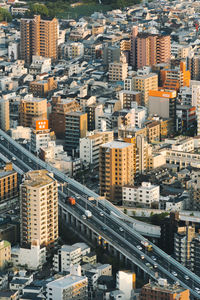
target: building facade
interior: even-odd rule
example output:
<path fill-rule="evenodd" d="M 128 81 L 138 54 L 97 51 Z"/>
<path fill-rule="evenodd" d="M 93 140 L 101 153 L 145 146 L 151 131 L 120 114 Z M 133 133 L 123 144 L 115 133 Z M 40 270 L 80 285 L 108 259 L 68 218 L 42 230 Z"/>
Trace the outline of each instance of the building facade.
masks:
<path fill-rule="evenodd" d="M 107 143 L 100 146 L 99 174 L 100 184 L 100 191 L 101 195 L 105 195 L 107 199 L 115 203 L 120 203 L 122 200 L 122 187 L 125 185 L 134 183 L 134 176 L 136 171 L 134 161 L 135 163 L 135 159 L 136 153 L 134 144 L 127 143 L 123 142 L 113 141 L 114 142 Z"/>
<path fill-rule="evenodd" d="M 32 127 L 33 123 L 33 121 L 47 119 L 47 100 L 42 98 L 36 98 L 31 95 L 27 95 L 25 98 L 20 101 L 19 112 L 19 122 L 21 126 L 28 127 Z"/>
<path fill-rule="evenodd" d="M 80 139 L 85 137 L 87 132 L 87 113 L 83 113 L 79 111 L 75 111 L 77 112 L 70 112 L 66 114 L 65 119 L 66 123 L 65 124 L 65 130 L 66 128 L 65 135 L 65 148 L 68 153 L 74 155 L 79 153 L 80 141 Z"/>
<path fill-rule="evenodd" d="M 12 163 L 7 163 L 5 167 L 4 168 L 0 170 L 0 203 L 5 203 L 12 199 L 16 197 L 18 197 L 18 179 L 17 172 L 14 171 L 12 165 Z"/>
<path fill-rule="evenodd" d="M 10 128 L 10 119 L 9 104 L 9 100 L 7 99 L 0 99 L 0 129 L 5 130 L 3 131 L 8 131 Z"/>
<path fill-rule="evenodd" d="M 47 246 L 49 247 L 55 244 L 58 238 L 58 192 L 57 181 L 54 179 L 52 174 L 45 170 L 39 170 L 37 171 L 31 171 L 25 174 L 25 178 L 23 182 L 20 186 L 20 197 L 21 239 L 21 246 L 26 247 L 30 246 L 35 240 L 38 241 L 40 246 Z"/>
<path fill-rule="evenodd" d="M 49 20 L 43 19 L 38 15 L 31 19 L 27 19 L 23 18 L 21 20 L 20 26 L 21 40 L 20 47 L 21 59 L 25 60 L 26 63 L 30 64 L 32 61 L 32 56 L 35 55 L 52 58 L 52 60 L 57 60 L 57 52 L 58 30 L 58 22 L 56 18 Z"/>

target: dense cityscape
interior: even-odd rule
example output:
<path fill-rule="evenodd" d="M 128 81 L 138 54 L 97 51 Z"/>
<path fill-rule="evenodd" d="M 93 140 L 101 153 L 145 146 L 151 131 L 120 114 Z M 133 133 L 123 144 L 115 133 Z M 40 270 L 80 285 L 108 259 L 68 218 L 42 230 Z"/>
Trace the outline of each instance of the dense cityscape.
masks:
<path fill-rule="evenodd" d="M 200 299 L 200 33 L 199 29 L 200 1 L 184 0 L 139 1 L 125 0 L 58 1 L 2 0 L 0 4 L 0 232 L 0 299 L 25 300 L 168 300 L 178 300 Z"/>

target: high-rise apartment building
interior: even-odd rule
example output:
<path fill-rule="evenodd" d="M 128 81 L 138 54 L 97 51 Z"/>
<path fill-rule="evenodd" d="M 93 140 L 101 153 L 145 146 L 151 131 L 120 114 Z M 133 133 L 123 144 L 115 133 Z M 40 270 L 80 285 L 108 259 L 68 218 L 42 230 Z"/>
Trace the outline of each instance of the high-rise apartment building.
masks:
<path fill-rule="evenodd" d="M 188 56 L 187 59 L 187 68 L 190 72 L 192 81 L 193 80 L 200 80 L 200 55 L 194 55 L 192 56 Z"/>
<path fill-rule="evenodd" d="M 0 203 L 3 203 L 8 201 L 18 196 L 18 183 L 17 172 L 14 171 L 12 167 L 12 163 L 7 163 L 5 167 L 2 169 L 0 169 Z"/>
<path fill-rule="evenodd" d="M 119 62 L 120 60 L 120 56 L 121 50 L 120 52 L 120 47 L 116 46 L 114 46 L 106 44 L 103 48 L 103 62 L 105 66 L 107 66 L 111 63 L 115 62 Z"/>
<path fill-rule="evenodd" d="M 141 68 L 145 66 L 152 66 L 156 64 L 169 62 L 171 58 L 171 40 L 169 35 L 154 34 L 146 33 L 138 33 L 138 29 L 135 25 L 132 30 L 131 39 L 131 60 L 132 66 L 138 69 Z"/>
<path fill-rule="evenodd" d="M 125 79 L 128 75 L 128 64 L 125 62 L 114 62 L 109 64 L 109 81 L 113 82 L 124 81 Z"/>
<path fill-rule="evenodd" d="M 170 69 L 164 69 L 160 71 L 161 83 L 162 87 L 165 89 L 178 91 L 180 88 L 185 86 L 189 87 L 190 83 L 190 71 L 188 70 L 186 70 L 186 63 L 182 61 L 181 63 L 180 61 L 180 65 L 181 66 Z"/>
<path fill-rule="evenodd" d="M 3 131 L 8 131 L 10 128 L 10 123 L 9 106 L 9 100 L 7 99 L 0 99 L 0 129 L 5 130 Z"/>
<path fill-rule="evenodd" d="M 87 113 L 79 112 L 81 111 L 78 111 L 74 112 L 70 112 L 66 114 L 66 118 L 65 129 L 66 129 L 65 134 L 65 147 L 66 151 L 70 154 L 77 154 L 79 153 L 80 139 L 86 137 L 87 131 Z"/>
<path fill-rule="evenodd" d="M 38 120 L 47 119 L 47 100 L 42 98 L 36 98 L 29 94 L 25 97 L 25 98 L 20 101 L 19 112 L 19 122 L 21 126 L 28 127 L 32 127 L 33 123 L 33 121 Z"/>
<path fill-rule="evenodd" d="M 88 136 L 84 138 L 80 139 L 80 158 L 84 165 L 90 165 L 94 167 L 98 167 L 99 163 L 99 149 L 100 145 L 113 141 L 114 137 L 114 135 L 113 131 L 105 131 L 101 132 L 98 132 L 95 134 Z"/>
<path fill-rule="evenodd" d="M 50 173 L 46 170 L 37 170 L 35 171 L 30 171 L 25 174 L 25 178 L 20 187 L 20 197 L 21 239 L 21 243 L 22 247 L 29 247 L 35 240 L 39 241 L 39 246 L 45 246 L 50 247 L 55 244 L 58 238 L 58 192 L 57 181 L 53 178 L 53 174 Z"/>
<path fill-rule="evenodd" d="M 100 146 L 99 165 L 100 192 L 101 194 L 106 196 L 106 198 L 115 203 L 120 203 L 122 200 L 122 187 L 125 185 L 130 184 L 130 185 L 134 183 L 134 177 L 136 170 L 136 152 L 134 144 L 117 141 L 113 141 L 108 143 L 107 143 Z"/>
<path fill-rule="evenodd" d="M 157 90 L 158 88 L 158 75 L 154 73 L 150 73 L 145 75 L 140 75 L 133 77 L 133 80 L 134 90 L 139 91 L 141 91 L 141 99 L 142 105 L 148 107 L 149 91 L 152 90 Z"/>
<path fill-rule="evenodd" d="M 190 88 L 192 95 L 192 105 L 196 107 L 196 111 L 197 125 L 197 135 L 200 135 L 200 81 L 195 80 L 191 80 L 190 83 Z M 189 98 L 188 96 L 187 98 Z"/>
<path fill-rule="evenodd" d="M 177 233 L 175 233 L 174 240 L 174 253 L 175 259 L 183 265 L 190 269 L 191 267 L 191 243 L 193 239 L 195 236 L 195 227 L 189 226 L 185 226 L 187 227 L 179 227 Z"/>
<path fill-rule="evenodd" d="M 81 108 L 77 101 L 73 99 L 62 99 L 61 96 L 56 96 L 52 97 L 52 111 L 49 116 L 50 126 L 50 127 L 55 133 L 57 138 L 63 138 L 65 137 L 66 125 L 65 126 L 66 123 L 65 119 L 68 112 L 79 111 L 82 109 Z"/>
<path fill-rule="evenodd" d="M 172 285 L 168 284 L 166 279 L 159 278 L 158 283 L 151 282 L 143 286 L 139 297 L 140 300 L 158 300 L 156 299 L 162 300 L 160 299 L 171 300 L 175 299 L 184 300 L 189 300 L 190 298 L 190 294 L 189 289 L 186 289 L 176 284 Z"/>
<path fill-rule="evenodd" d="M 57 60 L 57 52 L 58 30 L 58 22 L 56 18 L 54 18 L 51 20 L 43 19 L 38 15 L 31 19 L 26 18 L 22 18 L 20 26 L 21 37 L 20 50 L 21 55 L 21 59 L 25 60 L 26 63 L 30 64 L 32 60 L 32 56 L 35 55 L 52 58 L 53 60 Z"/>

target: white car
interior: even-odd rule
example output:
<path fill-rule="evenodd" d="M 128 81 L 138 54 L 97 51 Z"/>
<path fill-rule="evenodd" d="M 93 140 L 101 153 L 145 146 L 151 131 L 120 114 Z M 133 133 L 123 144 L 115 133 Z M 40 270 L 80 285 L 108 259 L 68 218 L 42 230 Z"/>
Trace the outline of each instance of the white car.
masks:
<path fill-rule="evenodd" d="M 87 219 L 85 215 L 82 215 L 82 217 L 85 221 Z"/>
<path fill-rule="evenodd" d="M 155 256 L 151 256 L 152 260 L 156 261 L 157 260 Z"/>
<path fill-rule="evenodd" d="M 189 280 L 189 277 L 186 275 L 183 277 L 187 280 Z"/>
<path fill-rule="evenodd" d="M 122 233 L 124 231 L 122 227 L 119 228 L 119 229 Z"/>
<path fill-rule="evenodd" d="M 104 216 L 103 212 L 100 212 L 100 216 Z"/>
<path fill-rule="evenodd" d="M 138 245 L 137 248 L 137 249 L 141 251 L 142 249 L 142 247 Z"/>
<path fill-rule="evenodd" d="M 178 276 L 176 272 L 174 271 L 172 271 L 172 275 L 177 277 Z"/>

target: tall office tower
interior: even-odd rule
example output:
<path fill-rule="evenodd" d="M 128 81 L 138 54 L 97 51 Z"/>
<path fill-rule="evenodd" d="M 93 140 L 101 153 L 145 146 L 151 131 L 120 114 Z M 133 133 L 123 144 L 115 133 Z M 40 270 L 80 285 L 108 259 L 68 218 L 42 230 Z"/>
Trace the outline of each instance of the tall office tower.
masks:
<path fill-rule="evenodd" d="M 87 113 L 83 113 L 83 112 L 78 111 L 76 112 L 70 112 L 66 114 L 66 125 L 65 147 L 67 152 L 74 155 L 79 153 L 80 143 L 80 138 L 82 138 L 86 137 L 87 131 Z"/>
<path fill-rule="evenodd" d="M 21 243 L 22 247 L 29 247 L 35 240 L 39 241 L 39 246 L 45 246 L 50 247 L 54 245 L 58 238 L 58 192 L 57 181 L 53 178 L 53 174 L 48 172 L 47 170 L 37 170 L 35 171 L 30 171 L 25 174 L 24 180 L 20 186 L 20 215 L 21 223 L 20 221 L 21 237 Z"/>
<path fill-rule="evenodd" d="M 111 142 L 107 143 L 100 146 L 99 155 L 99 169 L 100 187 L 100 191 L 101 195 L 105 195 L 107 199 L 108 199 L 114 203 L 120 203 L 122 200 L 122 186 L 129 184 L 134 184 L 134 177 L 136 170 L 136 150 L 134 144 L 116 141 Z"/>
<path fill-rule="evenodd" d="M 55 17 L 51 20 L 40 19 L 42 18 L 38 15 L 30 19 L 26 18 L 22 18 L 20 26 L 21 37 L 20 50 L 21 55 L 21 59 L 25 60 L 26 63 L 30 64 L 32 60 L 32 56 L 35 55 L 51 58 L 56 61 L 57 57 L 57 52 L 58 30 L 58 21 Z"/>
<path fill-rule="evenodd" d="M 144 106 L 148 107 L 149 91 L 152 90 L 157 90 L 158 88 L 158 75 L 154 73 L 150 73 L 148 74 L 140 75 L 133 77 L 133 80 L 134 90 L 139 91 L 141 91 L 141 104 Z"/>
<path fill-rule="evenodd" d="M 9 100 L 1 99 L 0 100 L 0 129 L 5 130 L 3 131 L 8 131 L 10 128 L 10 124 L 9 107 Z"/>
<path fill-rule="evenodd" d="M 19 112 L 19 122 L 21 126 L 28 127 L 32 127 L 34 121 L 38 119 L 38 120 L 47 119 L 47 100 L 42 98 L 36 98 L 29 94 L 25 96 L 25 98 L 20 101 Z"/>
<path fill-rule="evenodd" d="M 192 81 L 193 80 L 200 80 L 200 55 L 191 55 L 193 56 L 188 56 L 187 59 L 187 68 L 190 72 Z"/>

